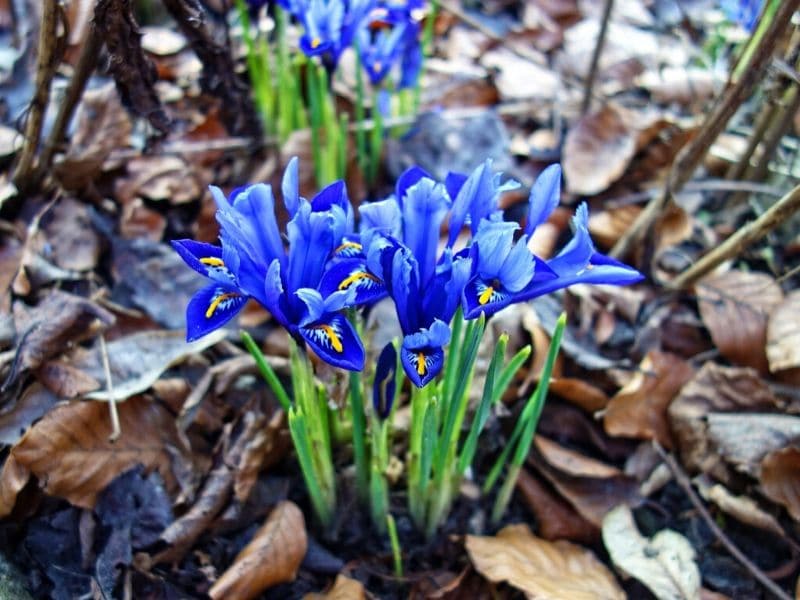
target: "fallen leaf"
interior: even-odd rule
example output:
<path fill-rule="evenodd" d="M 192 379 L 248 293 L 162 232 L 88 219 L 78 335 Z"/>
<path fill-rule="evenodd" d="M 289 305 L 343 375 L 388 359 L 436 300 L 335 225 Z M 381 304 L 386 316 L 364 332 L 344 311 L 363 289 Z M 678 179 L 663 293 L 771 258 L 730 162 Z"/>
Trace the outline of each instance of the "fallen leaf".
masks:
<path fill-rule="evenodd" d="M 775 517 L 761 509 L 752 497 L 735 495 L 723 485 L 714 482 L 706 475 L 700 475 L 693 480 L 700 494 L 707 500 L 714 503 L 719 509 L 741 522 L 756 528 L 773 533 L 781 537 L 785 537 L 785 533 Z M 762 481 L 763 479 L 763 462 L 762 464 Z"/>
<path fill-rule="evenodd" d="M 763 373 L 767 373 L 768 365 L 766 353 L 767 331 L 767 318 L 783 299 L 781 288 L 769 274 L 734 270 L 704 278 L 696 286 L 700 314 L 721 354 L 736 364 L 753 367 Z"/>
<path fill-rule="evenodd" d="M 24 390 L 20 397 L 16 399 L 12 406 L 5 406 L 0 416 L 0 443 L 8 445 L 15 445 L 31 424 L 41 417 L 60 400 L 50 391 L 39 383 L 35 382 Z"/>
<path fill-rule="evenodd" d="M 302 600 L 363 600 L 367 597 L 365 591 L 363 584 L 357 580 L 348 577 L 339 573 L 331 589 L 324 593 L 313 593 L 304 595 Z"/>
<path fill-rule="evenodd" d="M 0 125 L 0 158 L 4 158 L 14 155 L 23 145 L 24 137 L 20 132 L 13 128 L 4 125 Z"/>
<path fill-rule="evenodd" d="M 221 341 L 226 335 L 224 331 L 217 330 L 192 343 L 186 343 L 184 331 L 153 330 L 137 333 L 112 341 L 106 345 L 112 381 L 113 390 L 106 389 L 103 361 L 98 343 L 91 353 L 85 353 L 72 362 L 72 366 L 82 371 L 87 375 L 102 383 L 102 389 L 85 394 L 87 398 L 98 400 L 122 400 L 146 390 L 151 387 L 164 371 L 194 354 L 199 353 Z"/>
<path fill-rule="evenodd" d="M 115 85 L 109 84 L 93 90 L 86 90 L 81 97 L 81 102 L 77 111 L 77 123 L 75 131 L 70 137 L 70 144 L 65 155 L 54 164 L 53 172 L 63 187 L 69 190 L 81 190 L 93 184 L 103 170 L 113 150 L 130 147 L 132 127 L 132 120 L 121 104 Z"/>
<path fill-rule="evenodd" d="M 709 435 L 708 414 L 718 415 L 725 412 L 754 413 L 774 412 L 780 404 L 767 384 L 761 380 L 755 370 L 746 368 L 724 367 L 708 362 L 681 390 L 678 396 L 670 405 L 667 411 L 672 431 L 684 465 L 691 471 L 709 473 L 722 480 L 726 479 L 728 475 L 724 460 Z"/>
<path fill-rule="evenodd" d="M 91 216 L 87 206 L 72 198 L 64 198 L 59 201 L 43 219 L 44 223 L 43 229 L 46 235 L 50 249 L 52 260 L 56 265 L 62 268 L 76 271 L 87 271 L 96 267 L 101 249 L 100 239 L 91 222 Z"/>
<path fill-rule="evenodd" d="M 44 491 L 51 495 L 61 497 L 80 507 L 93 508 L 97 496 L 116 476 L 140 463 L 148 470 L 157 469 L 170 489 L 176 489 L 175 469 L 179 460 L 188 460 L 185 456 L 186 449 L 176 430 L 173 416 L 158 404 L 140 397 L 133 398 L 118 407 L 122 435 L 113 442 L 109 439 L 112 431 L 108 410 L 104 403 L 75 401 L 56 406 L 34 425 L 12 449 L 3 471 L 2 482 L 8 477 L 19 482 L 22 469 L 38 478 Z M 0 508 L 0 517 L 8 514 L 13 506 L 6 500 Z"/>
<path fill-rule="evenodd" d="M 599 246 L 609 248 L 613 246 L 630 227 L 638 216 L 642 209 L 639 205 L 631 204 L 592 212 L 589 218 L 589 230 L 593 238 Z"/>
<path fill-rule="evenodd" d="M 708 424 L 707 431 L 709 443 L 716 453 L 736 470 L 755 477 L 759 476 L 761 460 L 769 453 L 782 448 L 800 438 L 800 417 L 782 414 L 724 413 L 709 413 L 706 418 Z"/>
<path fill-rule="evenodd" d="M 553 101 L 561 86 L 558 75 L 551 69 L 519 56 L 504 46 L 484 53 L 480 59 L 480 64 L 488 68 L 497 70 L 495 81 L 501 99 L 508 100 L 537 99 L 544 101 Z"/>
<path fill-rule="evenodd" d="M 588 113 L 582 117 L 571 127 L 566 136 L 563 151 L 563 161 L 564 177 L 570 191 L 580 195 L 592 195 L 603 191 L 623 174 L 636 150 L 636 134 L 625 121 L 621 112 L 608 103 L 597 112 Z"/>
<path fill-rule="evenodd" d="M 641 501 L 636 480 L 626 475 L 616 468 L 561 446 L 541 436 L 536 436 L 535 444 L 541 455 L 532 452 L 529 460 L 560 494 L 565 497 L 581 516 L 599 527 L 606 513 L 617 505 L 623 503 L 637 506 Z"/>
<path fill-rule="evenodd" d="M 127 163 L 129 175 L 126 179 L 119 179 L 115 189 L 115 194 L 121 204 L 126 204 L 138 196 L 155 201 L 167 200 L 171 204 L 182 204 L 201 199 L 205 186 L 195 168 L 189 165 L 183 158 L 173 155 L 160 155 L 158 156 L 143 156 L 135 158 Z"/>
<path fill-rule="evenodd" d="M 49 360 L 36 370 L 37 379 L 61 399 L 72 399 L 98 389 L 102 386 L 97 379 L 61 360 Z"/>
<path fill-rule="evenodd" d="M 800 450 L 794 445 L 771 453 L 765 456 L 761 464 L 760 480 L 765 495 L 772 500 L 784 506 L 795 521 L 800 521 Z"/>
<path fill-rule="evenodd" d="M 549 392 L 561 397 L 573 404 L 578 406 L 588 412 L 592 413 L 606 407 L 609 401 L 608 395 L 601 389 L 595 386 L 583 379 L 564 377 L 550 379 Z"/>
<path fill-rule="evenodd" d="M 683 535 L 668 529 L 661 530 L 651 538 L 646 538 L 641 535 L 634 521 L 632 512 L 627 506 L 621 505 L 608 513 L 604 519 L 602 531 L 604 544 L 615 566 L 625 573 L 639 580 L 660 600 L 699 600 L 701 581 L 700 572 L 695 560 L 695 552 L 690 542 Z"/>
<path fill-rule="evenodd" d="M 605 431 L 610 435 L 657 440 L 663 447 L 672 448 L 672 439 L 667 416 L 667 409 L 682 387 L 693 376 L 694 371 L 690 365 L 673 354 L 651 351 L 644 359 L 633 379 L 610 400 L 604 414 Z"/>
<path fill-rule="evenodd" d="M 28 308 L 21 302 L 15 302 L 14 307 L 15 325 L 19 337 L 15 373 L 8 379 L 13 380 L 20 372 L 38 367 L 46 360 L 62 353 L 68 348 L 97 334 L 102 328 L 115 322 L 113 315 L 103 308 L 87 299 L 54 289 L 36 307 Z"/>
<path fill-rule="evenodd" d="M 550 542 L 533 535 L 526 524 L 517 524 L 504 527 L 495 537 L 467 535 L 465 545 L 473 565 L 485 577 L 493 582 L 506 582 L 525 593 L 527 598 L 542 598 L 572 600 L 623 599 L 625 595 L 612 574 L 589 550 L 565 541 Z"/>
<path fill-rule="evenodd" d="M 782 302 L 771 312 L 767 325 L 767 344 L 766 349 L 770 372 L 775 372 L 800 367 L 800 290 L 795 290 L 786 296 Z"/>
<path fill-rule="evenodd" d="M 709 100 L 724 83 L 713 71 L 696 67 L 683 68 L 675 67 L 668 67 L 649 70 L 638 76 L 635 81 L 636 85 L 648 91 L 653 99 L 658 103 L 667 104 L 675 102 L 687 105 L 696 105 Z"/>
<path fill-rule="evenodd" d="M 209 596 L 215 600 L 222 598 L 235 598 L 245 600 L 257 597 L 265 590 L 279 583 L 293 581 L 307 548 L 307 537 L 303 515 L 299 508 L 289 500 L 277 504 L 267 521 L 255 534 L 253 538 L 237 556 L 232 565 L 222 574 L 209 591 Z"/>
<path fill-rule="evenodd" d="M 243 450 L 240 461 L 237 466 L 234 483 L 234 493 L 237 499 L 243 503 L 247 500 L 260 472 L 264 469 L 280 460 L 285 454 L 289 447 L 290 443 L 283 411 L 278 409 L 268 420 L 262 416 L 261 423 L 254 437 Z"/>
<path fill-rule="evenodd" d="M 533 513 L 539 526 L 541 536 L 547 540 L 555 540 L 562 539 L 579 543 L 590 544 L 597 540 L 599 536 L 599 528 L 585 519 L 570 506 L 568 502 L 557 494 L 551 491 L 533 475 L 529 474 L 526 469 L 522 469 L 517 480 L 517 488 L 524 501 Z"/>

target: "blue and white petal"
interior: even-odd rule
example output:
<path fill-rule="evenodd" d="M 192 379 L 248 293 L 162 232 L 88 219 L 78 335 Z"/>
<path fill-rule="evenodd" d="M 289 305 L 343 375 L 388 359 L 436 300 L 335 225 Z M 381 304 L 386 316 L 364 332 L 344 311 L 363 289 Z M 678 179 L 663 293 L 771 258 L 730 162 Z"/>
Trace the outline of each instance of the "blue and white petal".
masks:
<path fill-rule="evenodd" d="M 170 241 L 171 245 L 188 266 L 199 273 L 208 277 L 212 277 L 211 273 L 215 270 L 222 270 L 228 271 L 223 260 L 221 247 L 188 239 Z"/>
<path fill-rule="evenodd" d="M 297 331 L 305 340 L 311 349 L 326 362 L 336 367 L 359 372 L 364 366 L 365 354 L 363 346 L 351 324 L 341 313 L 327 313 L 319 320 L 298 327 Z"/>
<path fill-rule="evenodd" d="M 232 287 L 213 283 L 198 291 L 190 300 L 186 312 L 187 342 L 191 342 L 200 338 L 223 325 L 233 318 L 241 309 L 248 299 Z"/>
<path fill-rule="evenodd" d="M 360 305 L 374 302 L 386 296 L 387 290 L 381 279 L 368 271 L 365 258 L 352 258 L 341 260 L 331 264 L 323 276 L 318 289 L 324 298 L 336 292 L 351 289 L 355 291 L 355 304 Z"/>

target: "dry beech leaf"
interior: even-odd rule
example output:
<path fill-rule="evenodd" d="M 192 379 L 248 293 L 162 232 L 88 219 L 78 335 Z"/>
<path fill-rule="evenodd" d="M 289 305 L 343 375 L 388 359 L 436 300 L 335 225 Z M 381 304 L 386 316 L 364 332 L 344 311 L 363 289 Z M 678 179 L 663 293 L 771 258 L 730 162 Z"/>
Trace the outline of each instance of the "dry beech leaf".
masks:
<path fill-rule="evenodd" d="M 602 531 L 604 544 L 615 566 L 625 573 L 639 580 L 660 600 L 699 600 L 701 581 L 700 572 L 695 560 L 695 552 L 690 542 L 682 535 L 669 529 L 661 530 L 649 540 L 641 535 L 634 521 L 632 512 L 627 506 L 621 505 L 608 513 L 604 519 Z"/>
<path fill-rule="evenodd" d="M 717 88 L 724 84 L 711 70 L 696 68 L 667 67 L 647 71 L 636 77 L 636 85 L 647 90 L 655 101 L 661 104 L 667 104 L 675 102 L 683 104 L 695 104 L 704 102 L 714 96 Z"/>
<path fill-rule="evenodd" d="M 24 390 L 11 406 L 6 406 L 0 414 L 0 443 L 10 445 L 17 443 L 29 426 L 49 411 L 59 400 L 53 393 L 39 382 L 35 382 Z"/>
<path fill-rule="evenodd" d="M 239 600 L 248 600 L 259 596 L 263 591 L 276 584 L 293 581 L 307 548 L 307 536 L 303 514 L 295 504 L 288 500 L 281 502 L 274 508 L 266 522 L 255 534 L 253 538 L 237 556 L 232 565 L 222 574 L 209 591 L 209 596 L 214 600 L 222 598 L 235 598 Z"/>
<path fill-rule="evenodd" d="M 641 499 L 638 493 L 638 484 L 633 478 L 626 475 L 616 468 L 563 447 L 541 436 L 536 436 L 535 442 L 538 453 L 532 453 L 529 459 L 559 493 L 566 498 L 579 514 L 590 522 L 599 527 L 606 513 L 620 503 L 637 505 Z"/>
<path fill-rule="evenodd" d="M 224 339 L 226 335 L 225 330 L 217 330 L 192 343 L 186 343 L 184 331 L 153 330 L 136 333 L 113 341 L 107 344 L 107 349 L 113 385 L 113 389 L 110 393 L 103 384 L 103 389 L 86 394 L 87 398 L 98 400 L 109 400 L 112 396 L 116 400 L 122 400 L 146 390 L 170 367 L 184 360 L 190 355 L 199 353 Z M 73 366 L 104 384 L 105 378 L 99 344 L 93 351 L 74 361 Z"/>
<path fill-rule="evenodd" d="M 522 469 L 517 480 L 517 488 L 524 501 L 536 517 L 537 522 L 540 527 L 540 535 L 547 540 L 564 539 L 570 541 L 587 544 L 593 543 L 599 536 L 599 528 L 585 519 L 570 506 L 568 502 L 550 490 L 534 476 L 529 474 L 527 470 Z"/>
<path fill-rule="evenodd" d="M 763 273 L 736 271 L 729 271 L 722 274 L 706 277 L 696 285 L 700 314 L 721 354 L 736 364 L 753 367 L 763 373 L 767 372 L 768 365 L 766 353 L 767 331 L 767 318 L 783 299 L 781 288 L 770 275 Z"/>
<path fill-rule="evenodd" d="M 781 449 L 800 438 L 800 417 L 782 414 L 714 413 L 709 413 L 706 417 L 708 425 L 708 438 L 715 452 L 736 470 L 755 477 L 759 477 L 761 461 L 768 453 Z"/>
<path fill-rule="evenodd" d="M 800 522 L 800 449 L 792 446 L 771 453 L 765 456 L 761 464 L 761 482 L 763 491 L 768 498 L 786 507 L 793 519 Z"/>
<path fill-rule="evenodd" d="M 506 582 L 523 591 L 528 598 L 576 600 L 623 599 L 625 595 L 610 571 L 588 550 L 566 541 L 549 542 L 532 534 L 527 525 L 517 524 L 504 527 L 495 537 L 466 535 L 466 548 L 475 569 L 492 582 Z"/>
<path fill-rule="evenodd" d="M 2 481 L 21 479 L 22 469 L 39 479 L 43 489 L 48 494 L 64 498 L 79 507 L 92 508 L 98 495 L 116 476 L 139 463 L 149 470 L 157 469 L 170 489 L 176 489 L 176 481 L 174 463 L 186 451 L 176 430 L 173 416 L 157 403 L 140 398 L 133 398 L 118 407 L 122 435 L 112 443 L 109 439 L 112 432 L 107 406 L 103 403 L 76 401 L 58 405 L 37 422 L 12 449 L 3 470 Z M 6 496 L 0 508 L 0 516 L 6 515 L 14 505 L 9 505 Z"/>
<path fill-rule="evenodd" d="M 690 365 L 673 354 L 652 351 L 646 356 L 634 378 L 611 399 L 604 414 L 604 424 L 606 432 L 610 435 L 656 440 L 665 447 L 672 448 L 672 438 L 667 417 L 667 408 L 683 386 L 695 373 Z"/>
<path fill-rule="evenodd" d="M 589 113 L 579 119 L 566 135 L 563 151 L 563 166 L 565 179 L 570 191 L 577 194 L 594 195 L 606 189 L 623 174 L 636 150 L 636 134 L 624 120 L 622 113 L 608 103 L 604 108 L 597 112 Z"/>
<path fill-rule="evenodd" d="M 608 395 L 601 389 L 582 379 L 574 378 L 554 378 L 550 380 L 549 392 L 555 394 L 590 413 L 605 408 L 609 401 Z"/>
<path fill-rule="evenodd" d="M 101 242 L 98 234 L 92 225 L 90 211 L 86 205 L 70 197 L 62 199 L 53 207 L 44 220 L 44 229 L 51 252 L 53 262 L 61 268 L 76 271 L 87 271 L 96 267 L 101 250 Z"/>
<path fill-rule="evenodd" d="M 643 209 L 639 206 L 631 204 L 603 210 L 592 212 L 589 218 L 589 230 L 593 238 L 600 246 L 611 248 L 630 227 Z"/>
<path fill-rule="evenodd" d="M 695 478 L 694 482 L 703 498 L 715 504 L 719 509 L 741 522 L 756 528 L 773 533 L 784 538 L 785 534 L 775 517 L 761 509 L 753 499 L 747 496 L 737 496 L 721 484 L 715 483 L 704 474 Z"/>
<path fill-rule="evenodd" d="M 366 595 L 363 583 L 339 573 L 332 588 L 324 593 L 316 593 L 306 594 L 302 600 L 365 600 Z"/>
<path fill-rule="evenodd" d="M 766 350 L 770 371 L 775 372 L 800 367 L 800 290 L 795 290 L 787 295 L 785 299 L 777 306 L 769 317 L 767 328 L 767 345 Z"/>
<path fill-rule="evenodd" d="M 726 480 L 728 475 L 727 467 L 714 442 L 710 437 L 708 416 L 712 414 L 716 416 L 726 412 L 740 412 L 746 418 L 749 413 L 760 413 L 771 412 L 777 409 L 778 401 L 767 384 L 761 380 L 754 369 L 724 367 L 709 362 L 681 389 L 680 393 L 667 410 L 672 431 L 683 463 L 689 470 L 714 474 L 717 479 Z M 716 420 L 719 430 L 725 425 Z"/>

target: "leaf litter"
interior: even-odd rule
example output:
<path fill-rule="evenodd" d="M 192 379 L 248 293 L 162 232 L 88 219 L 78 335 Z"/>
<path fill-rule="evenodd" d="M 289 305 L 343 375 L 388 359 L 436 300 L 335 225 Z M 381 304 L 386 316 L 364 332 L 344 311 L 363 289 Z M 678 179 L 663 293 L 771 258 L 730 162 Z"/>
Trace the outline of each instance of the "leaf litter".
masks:
<path fill-rule="evenodd" d="M 800 520 L 797 273 L 798 245 L 789 223 L 685 290 L 669 292 L 660 286 L 761 212 L 766 194 L 732 199 L 745 182 L 725 177 L 742 155 L 762 109 L 757 99 L 747 101 L 704 165 L 707 169 L 654 222 L 651 237 L 629 257 L 653 277 L 632 290 L 571 289 L 494 320 L 512 335 L 514 350 L 530 342 L 535 352 L 488 422 L 491 436 L 478 458 L 488 463 L 500 449 L 539 372 L 558 315 L 565 306 L 571 316 L 537 439 L 516 487 L 518 492 L 501 530 L 487 525 L 487 500 L 474 491 L 481 472 L 472 473 L 444 530 L 429 544 L 413 536 L 404 520 L 404 498 L 393 496 L 406 571 L 402 579 L 391 574 L 391 547 L 365 526 L 351 498 L 335 532 L 326 535 L 313 523 L 288 443 L 286 421 L 232 336 L 221 333 L 193 345 L 184 344 L 182 307 L 201 283 L 177 261 L 167 241 L 186 235 L 213 242 L 217 235 L 207 183 L 238 186 L 255 173 L 277 174 L 282 158 L 313 150 L 306 130 L 273 152 L 250 142 L 259 130 L 240 60 L 238 30 L 226 31 L 222 15 L 183 0 L 166 3 L 174 23 L 159 17 L 145 25 L 125 1 L 70 4 L 70 36 L 58 84 L 78 68 L 80 45 L 90 39 L 92 14 L 105 46 L 79 102 L 75 123 L 56 143 L 46 185 L 20 203 L 13 184 L 13 161 L 23 150 L 19 115 L 34 91 L 33 21 L 21 19 L 13 70 L 0 69 L 0 85 L 10 106 L 0 116 L 0 365 L 4 385 L 0 405 L 2 555 L 22 563 L 25 582 L 38 596 L 77 597 L 91 590 L 112 598 L 131 588 L 135 597 L 515 597 L 713 597 L 759 597 L 758 570 L 772 574 L 787 595 L 798 580 L 796 522 Z M 487 157 L 527 185 L 551 161 L 564 163 L 566 204 L 588 197 L 592 205 L 591 230 L 602 252 L 610 250 L 644 212 L 642 201 L 657 196 L 683 146 L 690 142 L 725 81 L 735 37 L 715 14 L 636 1 L 616 2 L 588 110 L 579 108 L 600 24 L 600 2 L 533 0 L 525 2 L 443 3 L 420 99 L 428 111 L 401 137 L 387 143 L 383 191 L 406 165 L 417 162 L 442 179 L 450 169 L 466 171 Z M 749 567 L 718 547 L 651 443 L 671 449 L 727 536 L 754 560 Z M 281 376 L 286 376 L 286 340 L 261 311 L 242 315 Z M 765 186 L 780 195 L 798 182 L 790 160 L 797 138 L 791 130 L 770 161 Z M 551 253 L 568 234 L 568 212 L 554 214 L 537 243 Z M 110 442 L 109 399 L 116 401 L 122 435 Z M 364 178 L 349 177 L 351 196 L 367 196 Z M 0 36 L 7 36 L 11 12 L 0 2 Z M 104 337 L 112 381 L 107 382 L 99 335 Z M 344 104 L 354 91 L 336 81 Z"/>

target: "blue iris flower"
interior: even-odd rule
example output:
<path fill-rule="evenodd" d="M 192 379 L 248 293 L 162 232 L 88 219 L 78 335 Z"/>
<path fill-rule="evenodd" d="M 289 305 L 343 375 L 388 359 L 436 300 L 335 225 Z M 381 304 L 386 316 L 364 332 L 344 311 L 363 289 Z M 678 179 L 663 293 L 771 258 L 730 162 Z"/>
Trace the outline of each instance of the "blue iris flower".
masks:
<path fill-rule="evenodd" d="M 335 68 L 343 51 L 352 44 L 357 31 L 365 21 L 375 4 L 375 0 L 293 0 L 296 9 L 291 12 L 303 24 L 304 32 L 300 40 L 300 48 L 307 56 L 321 56 L 329 70 Z"/>
<path fill-rule="evenodd" d="M 364 24 L 359 30 L 357 37 L 362 63 L 373 85 L 379 85 L 395 65 L 399 65 L 399 77 L 396 87 L 402 89 L 415 86 L 422 64 L 422 51 L 420 42 L 421 22 L 427 11 L 425 2 L 415 0 L 411 2 L 378 2 L 371 10 Z"/>
<path fill-rule="evenodd" d="M 291 219 L 287 226 L 288 252 L 285 246 L 275 218 L 275 200 L 270 185 L 257 184 L 234 190 L 229 200 L 218 187 L 210 187 L 218 207 L 217 217 L 220 227 L 221 247 L 189 240 L 173 240 L 172 245 L 188 265 L 211 280 L 210 284 L 201 290 L 190 300 L 186 313 L 188 341 L 192 341 L 223 325 L 236 315 L 249 298 L 255 299 L 299 341 L 304 341 L 325 361 L 335 366 L 351 370 L 362 370 L 364 362 L 364 350 L 360 340 L 341 310 L 355 303 L 354 291 L 345 290 L 323 295 L 319 288 L 327 261 L 344 239 L 353 215 L 343 182 L 335 182 L 318 193 L 310 202 L 299 196 L 297 185 L 297 159 L 292 159 L 284 174 L 282 186 L 284 203 Z"/>
<path fill-rule="evenodd" d="M 543 261 L 531 253 L 527 246 L 529 238 L 537 226 L 546 220 L 559 201 L 561 172 L 560 166 L 554 164 L 542 173 L 532 188 L 529 199 L 529 215 L 524 233 L 518 241 L 514 241 L 515 232 L 518 227 L 514 224 L 483 219 L 469 249 L 472 260 L 472 275 L 464 290 L 463 303 L 465 318 L 476 318 L 482 311 L 488 316 L 512 303 L 526 301 L 538 296 L 579 283 L 626 285 L 640 281 L 644 277 L 638 271 L 596 251 L 588 230 L 588 210 L 584 202 L 579 206 L 573 219 L 574 237 L 557 256 L 548 261 Z"/>
<path fill-rule="evenodd" d="M 722 0 L 721 6 L 723 11 L 729 19 L 740 25 L 749 32 L 753 31 L 758 21 L 762 6 L 764 0 Z"/>
<path fill-rule="evenodd" d="M 444 184 L 436 183 L 423 169 L 412 167 L 398 179 L 395 196 L 383 202 L 361 207 L 362 216 L 372 225 L 361 233 L 366 250 L 366 270 L 382 282 L 387 293 L 394 301 L 399 322 L 404 335 L 400 349 L 401 362 L 410 380 L 419 387 L 426 385 L 441 371 L 444 363 L 444 346 L 449 342 L 450 334 L 449 324 L 459 305 L 462 290 L 470 274 L 470 257 L 463 255 L 455 255 L 450 247 L 438 252 L 439 231 L 452 205 Z"/>

